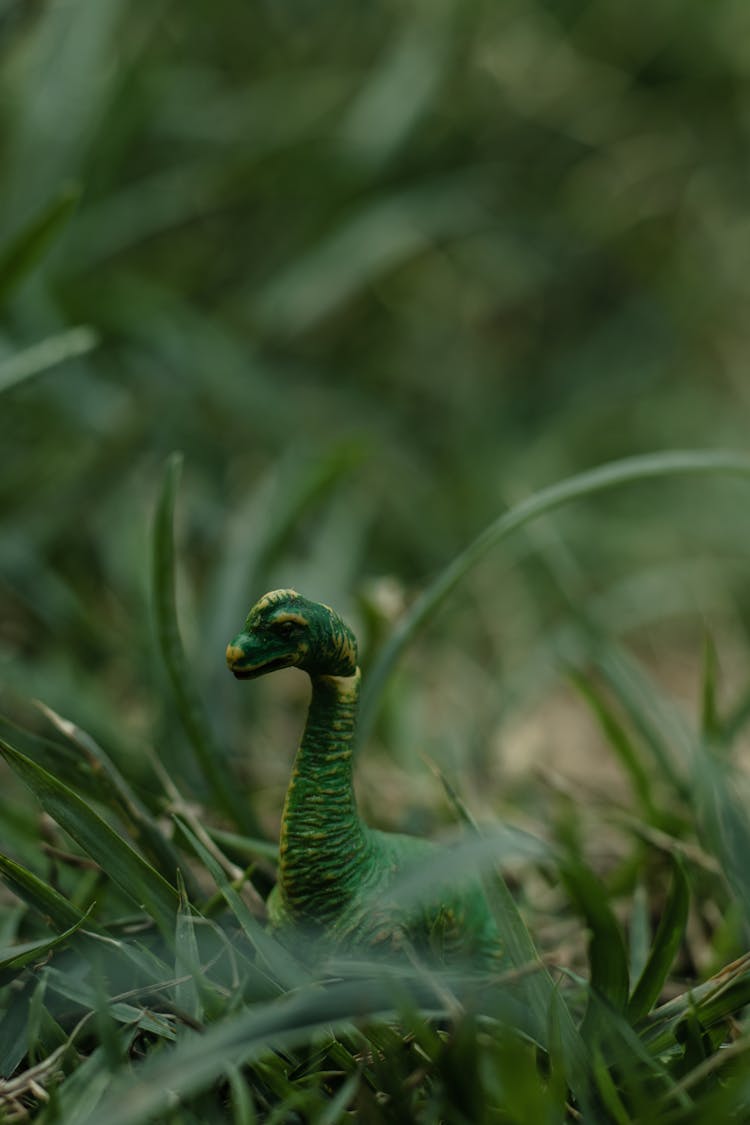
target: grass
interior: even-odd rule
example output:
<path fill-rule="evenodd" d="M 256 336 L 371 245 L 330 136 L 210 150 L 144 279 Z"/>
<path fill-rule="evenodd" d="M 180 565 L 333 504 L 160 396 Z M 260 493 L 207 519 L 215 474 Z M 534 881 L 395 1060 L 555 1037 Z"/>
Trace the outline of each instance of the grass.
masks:
<path fill-rule="evenodd" d="M 176 462 L 170 460 L 154 528 L 155 617 L 180 714 L 206 784 L 199 821 L 162 766 L 150 791 L 139 796 L 111 759 L 77 725 L 47 710 L 57 732 L 34 757 L 2 739 L 0 753 L 55 823 L 50 857 L 67 892 L 8 854 L 2 857 L 2 875 L 20 905 L 5 907 L 6 948 L 0 956 L 4 1017 L 1 1043 L 3 1112 L 12 1121 L 33 1109 L 39 1122 L 96 1122 L 104 1098 L 117 1125 L 157 1120 L 460 1121 L 697 1121 L 708 1111 L 742 1115 L 748 1108 L 743 1012 L 750 999 L 750 967 L 742 953 L 748 891 L 744 866 L 748 828 L 732 784 L 731 727 L 718 711 L 715 653 L 706 649 L 702 724 L 684 732 L 690 757 L 676 763 L 670 714 L 652 684 L 611 639 L 590 630 L 587 669 L 574 677 L 632 785 L 636 805 L 619 828 L 619 871 L 596 871 L 588 848 L 569 819 L 535 834 L 469 820 L 470 835 L 449 853 L 438 877 L 459 883 L 480 869 L 506 945 L 504 970 L 484 979 L 424 964 L 342 959 L 330 953 L 311 965 L 299 961 L 261 925 L 267 870 L 240 867 L 230 856 L 267 852 L 241 833 L 225 834 L 227 855 L 203 825 L 232 823 L 201 738 L 209 724 L 208 711 L 196 726 L 197 695 L 185 691 L 187 665 L 175 616 L 172 528 Z M 748 472 L 743 458 L 684 454 L 611 465 L 528 499 L 457 558 L 431 588 L 444 594 L 471 572 L 478 550 L 552 505 L 667 472 Z M 558 892 L 557 913 L 579 918 L 572 949 L 563 959 L 533 942 L 534 902 L 526 902 L 527 925 L 501 873 L 516 857 L 524 873 L 536 869 Z M 733 922 L 719 943 L 709 977 L 680 963 L 689 943 L 688 924 L 710 912 Z M 428 591 L 396 635 L 402 648 L 441 601 Z M 427 869 L 398 891 L 407 902 L 436 891 L 435 871 Z M 384 645 L 379 660 L 391 661 L 395 646 Z M 705 880 L 710 864 L 724 876 Z M 597 813 L 602 827 L 615 807 Z"/>
<path fill-rule="evenodd" d="M 72 1123 L 122 1121 L 331 1123 L 692 1122 L 748 1119 L 748 841 L 746 776 L 750 686 L 747 502 L 747 136 L 746 10 L 741 0 L 612 3 L 607 0 L 407 3 L 219 5 L 210 18 L 195 4 L 0 0 L 0 785 L 0 1119 Z M 357 796 L 371 823 L 450 840 L 443 867 L 399 888 L 406 900 L 480 870 L 506 942 L 506 964 L 489 979 L 423 964 L 326 957 L 304 964 L 265 930 L 264 901 L 274 882 L 279 813 L 307 696 L 292 672 L 239 689 L 223 668 L 223 648 L 263 590 L 288 585 L 334 605 L 357 627 L 365 676 Z"/>

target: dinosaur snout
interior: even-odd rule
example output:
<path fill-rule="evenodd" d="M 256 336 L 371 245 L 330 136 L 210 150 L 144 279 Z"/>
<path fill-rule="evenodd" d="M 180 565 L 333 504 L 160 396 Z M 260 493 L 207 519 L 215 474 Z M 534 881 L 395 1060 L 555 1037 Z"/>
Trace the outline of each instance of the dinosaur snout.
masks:
<path fill-rule="evenodd" d="M 226 649 L 226 662 L 229 669 L 234 670 L 237 665 L 241 662 L 244 656 L 243 649 L 238 645 L 230 643 Z"/>

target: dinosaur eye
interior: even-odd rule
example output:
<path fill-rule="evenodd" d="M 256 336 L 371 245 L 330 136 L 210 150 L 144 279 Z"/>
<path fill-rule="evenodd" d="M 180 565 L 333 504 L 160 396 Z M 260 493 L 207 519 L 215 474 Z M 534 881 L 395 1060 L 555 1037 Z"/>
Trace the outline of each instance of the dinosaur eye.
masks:
<path fill-rule="evenodd" d="M 285 635 L 289 635 L 297 630 L 299 626 L 296 622 L 289 620 L 284 620 L 279 622 L 274 623 L 275 630 Z"/>

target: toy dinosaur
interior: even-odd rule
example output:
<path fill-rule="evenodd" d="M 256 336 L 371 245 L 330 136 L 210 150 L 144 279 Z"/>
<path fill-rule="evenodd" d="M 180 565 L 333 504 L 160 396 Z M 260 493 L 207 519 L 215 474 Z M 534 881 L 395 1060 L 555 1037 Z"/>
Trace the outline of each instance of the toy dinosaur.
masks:
<path fill-rule="evenodd" d="M 293 665 L 305 671 L 313 682 L 311 703 L 286 796 L 281 827 L 279 879 L 267 902 L 271 926 L 279 932 L 302 930 L 324 936 L 334 946 L 397 949 L 408 945 L 432 951 L 444 959 L 460 953 L 487 964 L 501 956 L 499 935 L 478 881 L 460 892 L 450 891 L 434 906 L 419 904 L 412 911 L 390 899 L 389 887 L 411 864 L 441 863 L 441 846 L 419 838 L 370 829 L 359 817 L 352 781 L 352 755 L 360 685 L 356 636 L 330 607 L 309 601 L 291 589 L 269 592 L 251 609 L 243 629 L 226 648 L 227 665 L 237 678 L 250 679 Z"/>

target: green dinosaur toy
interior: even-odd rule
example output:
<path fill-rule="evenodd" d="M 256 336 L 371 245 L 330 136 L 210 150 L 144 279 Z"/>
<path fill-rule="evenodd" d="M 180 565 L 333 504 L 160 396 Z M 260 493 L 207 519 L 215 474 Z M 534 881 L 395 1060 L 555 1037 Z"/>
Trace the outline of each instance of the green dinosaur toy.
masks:
<path fill-rule="evenodd" d="M 268 901 L 270 924 L 280 932 L 302 929 L 323 936 L 336 947 L 368 946 L 395 949 L 408 945 L 430 950 L 444 959 L 458 953 L 493 964 L 501 954 L 500 938 L 478 881 L 459 893 L 449 890 L 436 906 L 418 905 L 412 910 L 389 899 L 389 886 L 413 864 L 440 863 L 441 846 L 415 837 L 372 830 L 359 817 L 352 781 L 352 754 L 360 686 L 356 638 L 336 612 L 287 589 L 269 592 L 250 610 L 244 628 L 226 649 L 227 664 L 236 677 L 250 679 L 293 665 L 305 671 L 312 681 L 312 696 L 305 728 L 285 800 L 281 829 L 279 880 Z"/>

